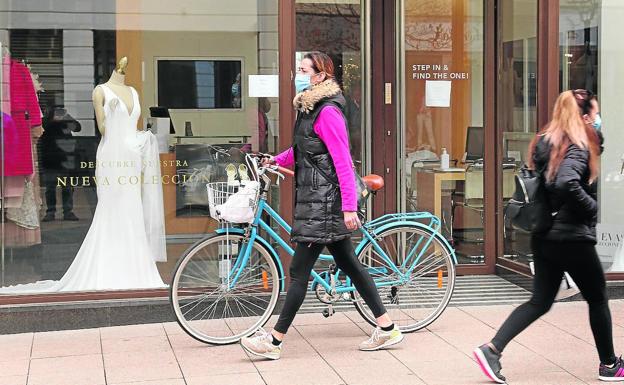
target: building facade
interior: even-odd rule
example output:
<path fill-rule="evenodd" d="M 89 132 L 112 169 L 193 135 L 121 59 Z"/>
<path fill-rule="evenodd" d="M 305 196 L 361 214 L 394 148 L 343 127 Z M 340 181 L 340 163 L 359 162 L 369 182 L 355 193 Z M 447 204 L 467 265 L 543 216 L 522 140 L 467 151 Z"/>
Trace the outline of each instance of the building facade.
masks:
<path fill-rule="evenodd" d="M 239 170 L 241 151 L 277 152 L 290 146 L 294 119 L 292 80 L 300 59 L 309 51 L 324 51 L 332 57 L 347 101 L 346 114 L 354 159 L 361 173 L 383 174 L 387 186 L 370 201 L 370 216 L 401 210 L 430 211 L 442 218 L 444 235 L 453 243 L 459 256 L 460 274 L 491 274 L 500 269 L 528 275 L 531 256 L 528 237 L 510 228 L 503 212 L 514 188 L 514 174 L 525 161 L 529 140 L 546 123 L 555 98 L 561 90 L 586 88 L 599 96 L 606 140 L 599 183 L 598 249 L 610 280 L 624 279 L 624 203 L 619 199 L 624 189 L 624 119 L 619 112 L 623 90 L 624 48 L 618 37 L 618 21 L 624 17 L 624 4 L 617 0 L 241 0 L 233 2 L 190 0 L 171 2 L 116 0 L 92 1 L 80 0 L 0 0 L 0 41 L 3 59 L 2 83 L 2 187 L 0 304 L 68 300 L 164 296 L 174 266 L 186 248 L 217 226 L 209 215 L 205 183 L 226 178 L 229 166 Z M 138 129 L 153 131 L 157 150 L 150 159 L 142 146 L 124 141 L 120 146 L 131 150 L 118 157 L 103 155 L 108 129 L 96 119 L 98 104 L 106 114 L 125 112 Z M 126 209 L 127 202 L 146 202 L 145 185 L 161 190 L 159 216 L 148 218 L 151 210 Z M 285 218 L 292 216 L 292 181 L 286 180 L 270 196 Z M 116 283 L 99 282 L 96 271 L 125 269 L 159 276 L 148 283 L 120 274 Z M 450 156 L 450 170 L 440 170 L 442 153 Z M 142 178 L 148 165 L 156 175 L 147 184 Z M 148 258 L 136 259 L 141 250 L 150 250 Z M 125 75 L 110 77 L 120 65 Z M 156 222 L 156 227 L 146 225 L 147 218 Z M 105 203 L 101 196 L 115 196 Z M 216 150 L 227 149 L 228 157 Z"/>

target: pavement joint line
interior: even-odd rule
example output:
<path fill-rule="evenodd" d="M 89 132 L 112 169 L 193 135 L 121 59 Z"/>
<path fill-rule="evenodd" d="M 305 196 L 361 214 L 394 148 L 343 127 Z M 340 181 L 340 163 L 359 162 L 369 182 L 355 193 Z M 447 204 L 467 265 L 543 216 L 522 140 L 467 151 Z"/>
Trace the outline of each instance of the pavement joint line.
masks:
<path fill-rule="evenodd" d="M 348 384 L 348 383 L 337 371 L 327 360 L 314 346 L 306 337 L 304 334 L 297 329 L 297 326 L 292 326 L 292 328 L 296 329 L 303 339 L 316 353 L 331 369 L 338 377 L 342 382 L 342 384 Z M 355 326 L 357 327 L 357 323 Z M 300 325 L 303 326 L 305 325 Z"/>
<path fill-rule="evenodd" d="M 29 362 L 28 363 L 27 381 L 27 385 L 30 379 L 30 372 L 32 361 L 32 355 L 34 347 L 34 341 L 35 333 L 32 333 L 31 343 L 29 356 L 28 358 Z"/>
<path fill-rule="evenodd" d="M 247 352 L 244 348 L 241 347 L 241 349 L 253 366 L 258 374 L 265 385 L 267 385 L 267 382 L 262 373 L 259 369 L 256 364 L 256 360 L 252 359 L 252 358 L 251 354 Z M 238 344 L 240 348 L 240 341 Z"/>
<path fill-rule="evenodd" d="M 106 371 L 106 367 L 104 358 L 103 345 L 102 341 L 101 328 L 98 328 L 98 333 L 100 344 L 100 351 L 102 363 L 103 372 L 104 376 L 105 384 L 108 384 L 107 376 Z"/>
<path fill-rule="evenodd" d="M 179 368 L 182 379 L 185 385 L 187 385 L 187 383 L 185 375 L 183 371 L 177 355 L 166 329 L 162 323 L 160 324 L 166 337 L 177 364 L 178 368 Z M 192 338 L 189 335 L 188 338 Z"/>

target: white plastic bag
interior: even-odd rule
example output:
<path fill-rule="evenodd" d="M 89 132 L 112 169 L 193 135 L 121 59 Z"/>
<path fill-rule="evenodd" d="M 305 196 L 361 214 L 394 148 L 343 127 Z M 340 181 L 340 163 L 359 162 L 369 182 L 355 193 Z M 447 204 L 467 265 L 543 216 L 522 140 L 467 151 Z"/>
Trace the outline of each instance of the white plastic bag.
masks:
<path fill-rule="evenodd" d="M 256 202 L 255 202 L 260 185 L 256 180 L 249 182 L 237 192 L 231 195 L 224 204 L 218 205 L 215 208 L 219 219 L 229 222 L 236 223 L 251 223 L 254 219 L 254 209 Z"/>

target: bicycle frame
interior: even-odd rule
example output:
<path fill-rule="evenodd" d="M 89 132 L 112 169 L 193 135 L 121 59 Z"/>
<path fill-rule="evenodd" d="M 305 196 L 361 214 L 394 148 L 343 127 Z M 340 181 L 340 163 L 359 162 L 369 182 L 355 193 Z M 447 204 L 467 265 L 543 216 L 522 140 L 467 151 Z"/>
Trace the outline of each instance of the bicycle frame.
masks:
<path fill-rule="evenodd" d="M 441 224 L 440 219 L 430 213 L 422 212 L 413 213 L 388 214 L 362 225 L 360 229 L 363 235 L 363 239 L 357 246 L 355 251 L 356 255 L 370 243 L 374 249 L 385 261 L 397 276 L 397 280 L 379 282 L 375 281 L 377 287 L 397 285 L 405 281 L 418 264 L 424 253 L 435 237 L 442 241 L 451 253 L 454 263 L 458 263 L 453 249 L 439 231 Z M 259 242 L 269 249 L 273 256 L 282 276 L 280 288 L 284 289 L 283 277 L 284 273 L 280 258 L 274 248 L 258 233 L 259 229 L 264 230 L 272 240 L 276 241 L 289 255 L 294 256 L 294 249 L 274 230 L 262 218 L 263 213 L 267 214 L 283 229 L 289 234 L 292 230 L 291 226 L 268 204 L 264 195 L 259 198 L 256 215 L 252 223 L 245 229 L 232 227 L 222 228 L 216 231 L 220 234 L 226 234 L 230 233 L 249 236 L 239 252 L 243 258 L 238 258 L 230 270 L 228 280 L 230 288 L 235 286 L 245 266 L 249 261 L 253 243 Z M 414 226 L 433 231 L 432 235 L 427 238 L 421 252 L 415 255 L 416 251 L 426 237 L 421 237 L 402 263 L 398 267 L 379 245 L 376 239 L 376 235 L 390 228 L 397 227 L 403 225 Z M 329 282 L 313 269 L 311 273 L 314 283 L 321 285 L 329 293 L 333 290 Z M 346 278 L 345 284 L 335 288 L 335 294 L 341 294 L 355 291 L 355 287 L 351 283 L 350 278 Z M 325 261 L 334 261 L 331 255 L 321 254 L 319 258 Z M 385 272 L 386 268 L 369 268 L 375 271 Z M 337 270 L 334 274 L 337 283 L 341 271 Z M 428 225 L 421 223 L 422 220 L 430 220 Z"/>

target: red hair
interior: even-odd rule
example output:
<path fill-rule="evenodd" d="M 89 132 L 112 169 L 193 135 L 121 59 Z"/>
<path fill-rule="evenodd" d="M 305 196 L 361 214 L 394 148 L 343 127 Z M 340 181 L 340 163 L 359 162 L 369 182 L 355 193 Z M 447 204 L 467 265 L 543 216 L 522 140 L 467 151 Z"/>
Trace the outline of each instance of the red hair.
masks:
<path fill-rule="evenodd" d="M 570 145 L 574 144 L 578 147 L 589 151 L 589 159 L 590 181 L 594 181 L 597 177 L 599 172 L 599 138 L 594 128 L 584 122 L 582 117 L 585 112 L 578 101 L 574 91 L 564 91 L 556 100 L 551 121 L 534 137 L 529 147 L 529 166 L 534 168 L 533 155 L 539 138 L 543 136 L 551 144 L 548 167 L 546 173 L 546 180 L 550 181 L 554 179 Z"/>
<path fill-rule="evenodd" d="M 310 59 L 312 62 L 312 67 L 316 73 L 325 73 L 328 79 L 332 79 L 335 77 L 334 72 L 334 64 L 332 59 L 326 54 L 321 52 L 315 51 L 316 52 L 311 52 L 304 55 L 304 58 Z"/>

